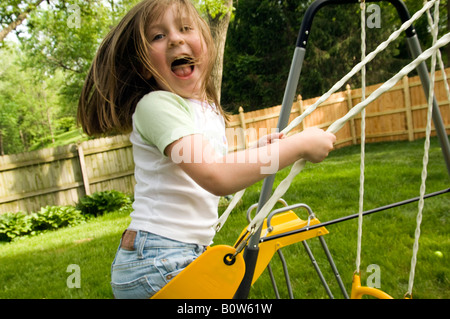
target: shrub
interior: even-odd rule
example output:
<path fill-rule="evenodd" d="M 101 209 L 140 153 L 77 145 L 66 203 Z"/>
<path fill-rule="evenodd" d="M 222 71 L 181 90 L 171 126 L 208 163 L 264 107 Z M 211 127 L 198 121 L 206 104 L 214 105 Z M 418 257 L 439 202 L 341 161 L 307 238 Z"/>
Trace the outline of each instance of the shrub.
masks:
<path fill-rule="evenodd" d="M 74 129 L 76 129 L 76 122 L 74 118 L 72 117 L 62 117 L 56 121 L 57 129 L 59 131 L 64 132 L 68 132 Z"/>
<path fill-rule="evenodd" d="M 64 227 L 73 226 L 85 222 L 86 218 L 80 211 L 70 206 L 48 206 L 41 209 L 39 212 L 28 215 L 22 212 L 14 213 L 8 213 L 0 215 L 0 241 L 10 241 L 18 237 L 29 235 L 34 235 L 47 230 L 52 230 Z"/>
<path fill-rule="evenodd" d="M 41 231 L 59 229 L 57 228 L 72 226 L 77 225 L 85 221 L 86 217 L 82 215 L 82 213 L 74 207 L 70 206 L 46 206 L 38 212 L 31 215 L 32 225 L 32 229 L 37 232 Z"/>
<path fill-rule="evenodd" d="M 79 202 L 76 206 L 76 208 L 86 215 L 90 215 L 97 216 L 101 215 L 105 213 L 125 209 L 131 208 L 131 199 L 126 195 L 118 191 L 111 190 L 109 191 L 97 192 L 91 195 L 87 195 L 81 198 Z"/>
<path fill-rule="evenodd" d="M 0 241 L 11 241 L 17 237 L 29 235 L 34 235 L 44 231 L 73 226 L 83 223 L 91 217 L 95 217 L 109 212 L 131 210 L 132 199 L 119 191 L 108 191 L 98 192 L 91 195 L 82 197 L 76 207 L 70 206 L 48 206 L 44 207 L 38 212 L 28 215 L 24 212 L 12 213 L 7 213 L 0 215 Z"/>
<path fill-rule="evenodd" d="M 32 224 L 31 217 L 22 212 L 18 212 L 16 213 L 7 213 L 0 215 L 0 241 L 10 241 L 17 237 L 29 234 L 32 232 Z"/>

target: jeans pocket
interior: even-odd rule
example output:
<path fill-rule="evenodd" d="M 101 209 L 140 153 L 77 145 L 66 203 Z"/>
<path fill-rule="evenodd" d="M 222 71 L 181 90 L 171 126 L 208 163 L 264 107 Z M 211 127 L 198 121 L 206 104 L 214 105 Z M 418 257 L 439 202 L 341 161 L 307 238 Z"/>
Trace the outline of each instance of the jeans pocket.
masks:
<path fill-rule="evenodd" d="M 137 250 L 133 251 L 126 250 L 119 248 L 117 252 L 113 263 L 111 267 L 111 286 L 115 298 L 120 299 L 147 299 L 157 292 L 159 285 L 152 285 L 152 273 L 156 273 L 160 275 L 154 266 L 152 258 L 144 259 L 139 259 L 139 253 Z"/>
<path fill-rule="evenodd" d="M 118 299 L 149 299 L 152 295 L 156 293 L 156 292 L 147 281 L 147 277 L 144 276 L 129 282 L 119 283 L 111 282 L 111 286 L 113 291 L 114 297 Z"/>

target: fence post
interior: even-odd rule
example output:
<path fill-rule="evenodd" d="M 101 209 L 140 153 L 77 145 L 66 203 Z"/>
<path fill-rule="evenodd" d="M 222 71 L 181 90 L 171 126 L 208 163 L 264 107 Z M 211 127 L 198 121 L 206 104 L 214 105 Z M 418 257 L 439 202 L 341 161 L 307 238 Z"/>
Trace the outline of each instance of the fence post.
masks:
<path fill-rule="evenodd" d="M 405 75 L 402 80 L 403 82 L 403 88 L 405 105 L 405 109 L 407 124 L 408 138 L 409 142 L 414 140 L 414 130 L 412 116 L 411 101 L 409 89 L 409 80 L 407 75 Z"/>
<path fill-rule="evenodd" d="M 241 131 L 241 138 L 242 143 L 238 143 L 237 149 L 245 149 L 247 148 L 246 131 L 246 127 L 244 114 L 244 110 L 242 106 L 240 106 L 239 109 L 239 117 L 242 130 Z"/>
<path fill-rule="evenodd" d="M 348 111 L 349 111 L 353 108 L 352 97 L 352 92 L 351 87 L 348 83 L 346 86 L 347 100 Z M 357 144 L 356 135 L 355 122 L 353 117 L 350 121 L 350 125 L 352 141 L 352 144 L 355 145 Z"/>
<path fill-rule="evenodd" d="M 86 167 L 85 160 L 84 152 L 82 147 L 81 144 L 78 144 L 77 147 L 79 160 L 81 172 L 82 174 L 83 183 L 86 195 L 91 195 L 89 181 Z"/>
<path fill-rule="evenodd" d="M 303 113 L 304 109 L 303 100 L 302 101 L 302 96 L 299 94 L 297 97 L 298 104 L 299 110 L 299 116 Z M 300 123 L 300 128 L 302 132 L 305 129 L 304 120 Z"/>

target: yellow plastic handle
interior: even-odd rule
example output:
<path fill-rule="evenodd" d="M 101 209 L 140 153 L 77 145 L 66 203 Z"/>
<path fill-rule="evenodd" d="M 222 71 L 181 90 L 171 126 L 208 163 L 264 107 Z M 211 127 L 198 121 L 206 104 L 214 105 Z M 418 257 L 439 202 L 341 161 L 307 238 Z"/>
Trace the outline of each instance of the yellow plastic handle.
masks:
<path fill-rule="evenodd" d="M 354 274 L 353 278 L 351 295 L 351 299 L 361 299 L 363 295 L 367 295 L 372 296 L 379 299 L 393 299 L 390 295 L 378 289 L 369 287 L 361 286 L 361 282 L 360 277 L 358 274 Z"/>

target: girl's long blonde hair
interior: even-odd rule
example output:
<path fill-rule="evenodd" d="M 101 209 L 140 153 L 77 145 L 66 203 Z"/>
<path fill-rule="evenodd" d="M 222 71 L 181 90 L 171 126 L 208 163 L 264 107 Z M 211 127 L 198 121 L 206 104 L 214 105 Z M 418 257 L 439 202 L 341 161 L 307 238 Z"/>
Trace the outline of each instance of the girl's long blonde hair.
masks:
<path fill-rule="evenodd" d="M 207 47 L 208 63 L 204 76 L 203 89 L 208 100 L 216 105 L 221 114 L 225 116 L 218 99 L 217 92 L 212 80 L 211 75 L 215 60 L 216 52 L 210 30 L 207 24 L 200 16 L 190 0 L 145 0 L 133 7 L 115 27 L 110 31 L 101 44 L 90 68 L 81 93 L 78 106 L 77 121 L 88 135 L 98 135 L 114 133 L 129 133 L 132 129 L 132 117 L 137 103 L 145 94 L 159 89 L 154 78 L 159 76 L 149 61 L 148 54 L 150 46 L 147 33 L 150 24 L 163 14 L 173 4 L 177 5 L 179 11 L 192 17 L 205 41 Z M 146 70 L 152 74 L 151 78 L 147 80 L 143 75 Z"/>

